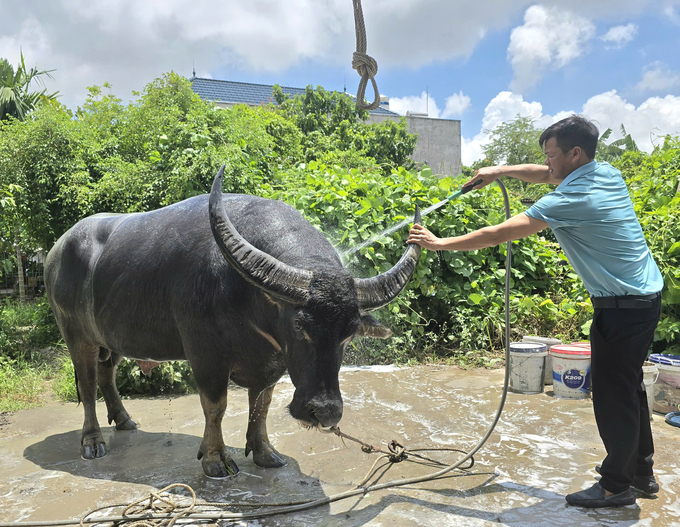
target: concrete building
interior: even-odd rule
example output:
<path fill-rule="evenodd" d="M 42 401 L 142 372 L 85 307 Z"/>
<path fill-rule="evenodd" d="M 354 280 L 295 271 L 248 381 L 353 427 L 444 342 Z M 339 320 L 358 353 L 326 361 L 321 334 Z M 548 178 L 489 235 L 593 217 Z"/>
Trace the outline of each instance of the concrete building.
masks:
<path fill-rule="evenodd" d="M 437 174 L 444 176 L 450 175 L 455 176 L 461 173 L 461 128 L 459 120 L 451 120 L 430 118 L 425 114 L 414 114 L 410 113 L 405 116 L 409 133 L 418 134 L 417 146 L 411 158 L 416 162 L 427 165 Z M 275 103 L 272 90 L 274 86 L 270 85 L 191 77 L 192 89 L 203 99 L 212 101 L 220 108 L 230 108 L 237 104 L 246 104 L 253 106 Z M 402 116 L 389 110 L 389 98 L 382 95 L 380 108 L 369 112 L 368 123 L 378 123 L 388 120 L 398 121 Z M 305 88 L 281 87 L 283 93 L 293 96 L 305 94 Z"/>

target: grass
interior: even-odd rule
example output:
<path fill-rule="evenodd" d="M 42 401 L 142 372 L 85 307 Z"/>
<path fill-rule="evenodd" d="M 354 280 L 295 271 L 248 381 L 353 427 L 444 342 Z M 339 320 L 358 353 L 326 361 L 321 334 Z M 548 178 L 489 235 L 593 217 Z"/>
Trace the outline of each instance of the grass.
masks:
<path fill-rule="evenodd" d="M 43 403 L 51 375 L 49 368 L 32 365 L 22 361 L 13 361 L 0 356 L 0 413 L 39 406 Z"/>

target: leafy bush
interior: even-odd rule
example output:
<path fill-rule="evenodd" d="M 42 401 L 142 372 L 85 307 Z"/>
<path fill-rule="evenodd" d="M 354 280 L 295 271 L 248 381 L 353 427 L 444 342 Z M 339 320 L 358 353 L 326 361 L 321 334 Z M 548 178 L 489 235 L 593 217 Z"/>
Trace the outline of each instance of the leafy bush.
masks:
<path fill-rule="evenodd" d="M 41 362 L 39 351 L 53 344 L 59 340 L 59 332 L 48 302 L 44 296 L 36 301 L 24 304 L 5 299 L 0 312 L 0 356 L 5 356 L 11 359 L 26 359 L 35 362 Z"/>
<path fill-rule="evenodd" d="M 650 249 L 664 277 L 664 289 L 662 299 L 662 316 L 655 335 L 655 351 L 676 354 L 680 354 L 680 231 L 679 227 L 680 223 L 680 137 L 666 137 L 665 142 L 649 155 L 641 152 L 626 152 L 620 161 L 614 163 L 622 170 L 628 185 L 637 215 L 644 231 Z"/>
<path fill-rule="evenodd" d="M 184 361 L 165 362 L 156 367 L 148 374 L 144 374 L 137 363 L 132 360 L 123 359 L 117 369 L 116 383 L 121 395 L 127 395 L 146 394 L 155 395 L 169 393 L 194 393 L 196 388 L 194 377 L 188 362 Z"/>

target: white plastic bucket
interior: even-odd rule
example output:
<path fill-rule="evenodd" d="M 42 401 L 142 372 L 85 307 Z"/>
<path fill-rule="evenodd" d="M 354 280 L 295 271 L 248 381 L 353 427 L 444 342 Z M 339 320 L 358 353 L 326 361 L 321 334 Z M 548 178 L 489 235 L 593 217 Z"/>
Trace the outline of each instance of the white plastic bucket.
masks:
<path fill-rule="evenodd" d="M 529 335 L 525 335 L 522 339 L 523 342 L 533 342 L 545 344 L 548 349 L 548 354 L 546 357 L 545 369 L 544 384 L 549 385 L 553 385 L 552 370 L 552 359 L 550 353 L 550 348 L 555 345 L 561 345 L 562 341 L 558 339 Z"/>
<path fill-rule="evenodd" d="M 591 360 L 591 353 L 590 348 L 583 345 L 559 345 L 551 347 L 551 353 L 553 365 L 553 376 L 554 396 L 559 398 L 572 399 L 579 399 L 588 398 L 590 394 Z"/>
<path fill-rule="evenodd" d="M 545 359 L 547 355 L 547 345 L 533 342 L 516 342 L 510 344 L 510 376 L 509 389 L 513 392 L 527 394 L 535 394 L 543 392 L 545 369 Z"/>
<path fill-rule="evenodd" d="M 655 383 L 654 390 L 654 396 L 653 411 L 664 414 L 680 410 L 680 356 L 675 355 L 653 354 L 649 356 L 649 361 L 655 363 L 658 369 L 658 377 Z"/>
<path fill-rule="evenodd" d="M 655 392 L 655 382 L 657 381 L 659 374 L 659 370 L 656 364 L 651 361 L 645 361 L 642 368 L 643 372 L 643 381 L 647 397 L 648 405 L 649 409 L 650 421 L 652 420 L 653 407 Z"/>

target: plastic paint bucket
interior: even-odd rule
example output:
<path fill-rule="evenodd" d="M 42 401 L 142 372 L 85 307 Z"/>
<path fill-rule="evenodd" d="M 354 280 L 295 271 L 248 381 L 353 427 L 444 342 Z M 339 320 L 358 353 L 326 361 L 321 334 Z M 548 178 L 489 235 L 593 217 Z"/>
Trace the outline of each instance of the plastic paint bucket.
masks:
<path fill-rule="evenodd" d="M 658 377 L 654 386 L 654 396 L 653 411 L 664 414 L 680 410 L 680 356 L 675 355 L 653 354 L 649 356 L 649 361 L 655 363 L 658 369 Z"/>
<path fill-rule="evenodd" d="M 545 359 L 547 355 L 547 346 L 541 343 L 527 342 L 515 342 L 510 344 L 510 378 L 509 389 L 515 393 L 532 394 L 543 393 L 545 369 Z"/>
<path fill-rule="evenodd" d="M 549 385 L 553 385 L 552 372 L 552 359 L 550 353 L 550 347 L 563 344 L 561 340 L 552 338 L 536 336 L 528 335 L 530 336 L 524 335 L 522 341 L 525 342 L 533 342 L 545 344 L 548 348 L 548 355 L 546 356 L 545 373 L 544 384 Z"/>
<path fill-rule="evenodd" d="M 591 360 L 591 354 L 590 347 L 569 345 L 558 345 L 551 348 L 551 353 L 553 364 L 553 374 L 554 396 L 559 398 L 572 399 L 577 399 L 588 398 L 590 394 Z"/>
<path fill-rule="evenodd" d="M 651 361 L 645 361 L 642 368 L 643 374 L 643 382 L 647 396 L 648 406 L 649 406 L 650 422 L 652 419 L 653 407 L 655 391 L 655 383 L 659 375 L 659 371 L 657 365 Z"/>

